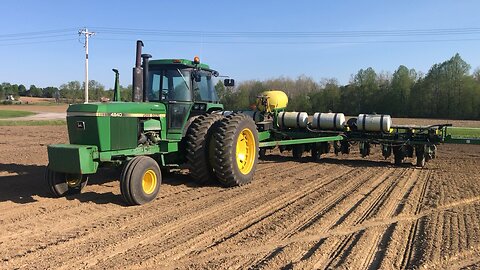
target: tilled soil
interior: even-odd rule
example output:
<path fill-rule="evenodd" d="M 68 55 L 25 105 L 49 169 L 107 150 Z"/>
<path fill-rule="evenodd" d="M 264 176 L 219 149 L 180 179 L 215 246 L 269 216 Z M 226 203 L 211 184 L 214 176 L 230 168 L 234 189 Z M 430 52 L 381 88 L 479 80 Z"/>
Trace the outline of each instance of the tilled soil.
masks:
<path fill-rule="evenodd" d="M 43 180 L 43 173 L 47 160 L 46 145 L 68 141 L 65 127 L 50 127 L 0 127 L 0 246 L 0 269 L 124 269 L 167 269 L 171 268 L 190 269 L 249 268 L 258 269 L 322 269 L 337 268 L 360 269 L 394 269 L 431 268 L 480 269 L 480 192 L 478 168 L 480 164 L 480 146 L 458 145 L 442 145 L 438 147 L 437 159 L 430 161 L 425 168 L 417 168 L 408 161 L 401 167 L 392 166 L 392 161 L 383 159 L 378 148 L 373 149 L 374 154 L 366 159 L 359 158 L 358 151 L 349 156 L 324 155 L 320 162 L 311 162 L 309 154 L 300 160 L 291 159 L 291 153 L 267 152 L 267 159 L 259 163 L 253 183 L 241 187 L 199 186 L 193 183 L 184 169 L 164 178 L 159 198 L 144 206 L 128 207 L 123 204 L 119 192 L 118 174 L 112 170 L 103 170 L 92 178 L 82 194 L 60 199 L 48 198 Z"/>

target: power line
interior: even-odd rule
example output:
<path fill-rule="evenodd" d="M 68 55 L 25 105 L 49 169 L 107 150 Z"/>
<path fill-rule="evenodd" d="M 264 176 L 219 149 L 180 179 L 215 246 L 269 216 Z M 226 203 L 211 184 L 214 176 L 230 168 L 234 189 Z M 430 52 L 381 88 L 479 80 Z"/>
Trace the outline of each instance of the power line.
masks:
<path fill-rule="evenodd" d="M 72 36 L 73 33 L 69 33 L 67 34 L 60 34 L 50 35 L 36 36 L 32 36 L 28 37 L 28 36 L 23 37 L 9 38 L 4 38 L 0 37 L 0 40 L 1 42 L 6 41 L 12 41 L 23 40 L 42 39 L 48 39 L 56 37 Z"/>
<path fill-rule="evenodd" d="M 65 29 L 48 30 L 33 32 L 14 33 L 6 34 L 2 34 L 1 33 L 0 38 L 9 37 L 14 37 L 33 36 L 38 36 L 55 34 L 62 33 L 75 33 L 73 32 L 77 30 L 77 28 L 63 28 Z"/>
<path fill-rule="evenodd" d="M 324 41 L 202 41 L 202 43 L 207 44 L 233 44 L 256 45 L 295 45 L 324 44 L 335 44 L 339 45 L 346 44 L 365 44 L 388 43 L 425 43 L 448 42 L 467 42 L 480 41 L 480 37 L 478 38 L 447 39 L 434 39 L 412 40 L 370 40 L 364 41 L 360 40 L 356 41 L 352 40 Z M 182 40 L 148 39 L 143 39 L 143 41 L 148 42 L 170 43 L 187 44 L 194 44 L 200 42 L 197 40 Z M 133 40 L 130 38 L 105 38 L 97 38 L 97 40 L 102 41 L 121 41 L 130 42 Z"/>
<path fill-rule="evenodd" d="M 71 38 L 67 38 L 69 39 L 65 39 L 47 40 L 41 41 L 25 42 L 21 42 L 11 43 L 1 44 L 0 42 L 0 47 L 7 46 L 24 45 L 35 44 L 52 43 L 69 41 L 73 41 L 77 39 Z"/>
<path fill-rule="evenodd" d="M 321 37 L 325 38 L 340 37 L 348 38 L 367 37 L 382 37 L 401 36 L 405 37 L 414 36 L 440 36 L 463 35 L 473 35 L 480 34 L 480 28 L 450 28 L 428 29 L 414 29 L 392 30 L 369 30 L 347 31 L 343 30 L 337 31 L 317 31 L 313 32 L 297 31 L 205 31 L 183 30 L 162 30 L 134 28 L 122 28 L 100 27 L 95 27 L 96 30 L 105 34 L 118 35 L 140 35 L 163 36 L 201 37 L 222 38 L 228 37 L 273 38 L 310 38 Z"/>

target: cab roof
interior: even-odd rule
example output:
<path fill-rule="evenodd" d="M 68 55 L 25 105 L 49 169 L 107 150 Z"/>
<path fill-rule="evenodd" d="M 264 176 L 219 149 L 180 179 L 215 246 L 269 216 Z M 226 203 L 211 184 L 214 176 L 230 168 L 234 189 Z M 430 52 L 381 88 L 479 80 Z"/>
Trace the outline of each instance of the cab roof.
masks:
<path fill-rule="evenodd" d="M 195 65 L 193 61 L 184 59 L 159 59 L 157 60 L 153 60 L 149 61 L 149 65 L 184 65 L 184 66 L 193 68 L 197 66 L 201 69 L 205 70 L 212 71 L 208 65 L 206 64 L 201 63 L 197 65 L 196 64 Z"/>

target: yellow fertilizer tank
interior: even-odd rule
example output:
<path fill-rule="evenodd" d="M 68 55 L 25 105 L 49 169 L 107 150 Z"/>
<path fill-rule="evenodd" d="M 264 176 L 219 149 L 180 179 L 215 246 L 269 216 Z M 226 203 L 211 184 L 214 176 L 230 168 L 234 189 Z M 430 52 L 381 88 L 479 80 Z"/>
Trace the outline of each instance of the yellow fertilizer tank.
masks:
<path fill-rule="evenodd" d="M 276 90 L 271 90 L 263 92 L 262 92 L 260 96 L 257 98 L 257 109 L 261 111 L 272 112 L 270 111 L 281 109 L 285 109 L 287 106 L 288 102 L 288 98 L 286 94 L 282 91 Z"/>

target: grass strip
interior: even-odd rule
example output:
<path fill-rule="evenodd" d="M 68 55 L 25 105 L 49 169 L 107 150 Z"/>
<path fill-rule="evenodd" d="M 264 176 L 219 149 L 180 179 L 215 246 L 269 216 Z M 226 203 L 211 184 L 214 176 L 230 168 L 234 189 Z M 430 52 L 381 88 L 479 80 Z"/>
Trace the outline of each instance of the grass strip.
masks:
<path fill-rule="evenodd" d="M 24 111 L 6 110 L 0 110 L 0 119 L 5 119 L 18 117 L 22 117 L 34 115 L 36 114 L 34 112 Z"/>
<path fill-rule="evenodd" d="M 480 138 L 480 128 L 474 128 L 448 127 L 447 130 L 447 134 L 453 136 L 451 137 L 466 138 Z"/>
<path fill-rule="evenodd" d="M 0 126 L 51 126 L 66 125 L 66 120 L 25 120 L 21 121 L 7 120 L 0 120 Z"/>

